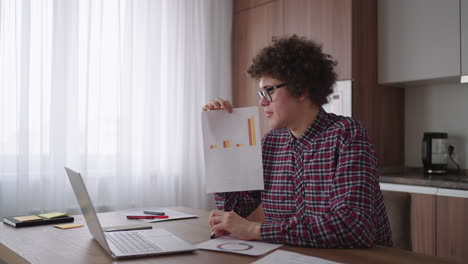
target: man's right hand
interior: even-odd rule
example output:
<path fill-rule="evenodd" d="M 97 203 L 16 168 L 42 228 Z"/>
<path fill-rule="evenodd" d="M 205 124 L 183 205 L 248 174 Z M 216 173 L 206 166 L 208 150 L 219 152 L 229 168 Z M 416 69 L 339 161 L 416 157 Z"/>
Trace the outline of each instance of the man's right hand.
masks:
<path fill-rule="evenodd" d="M 232 113 L 232 108 L 233 110 L 232 104 L 227 100 L 226 100 L 219 98 L 215 98 L 217 99 L 212 100 L 202 108 L 203 111 L 220 110 L 224 110 L 228 112 L 228 113 Z"/>

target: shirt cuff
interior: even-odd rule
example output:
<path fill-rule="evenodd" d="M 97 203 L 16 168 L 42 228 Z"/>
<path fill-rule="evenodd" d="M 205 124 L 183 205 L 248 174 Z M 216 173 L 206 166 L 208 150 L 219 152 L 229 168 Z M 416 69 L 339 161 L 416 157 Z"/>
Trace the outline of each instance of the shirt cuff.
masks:
<path fill-rule="evenodd" d="M 260 234 L 263 241 L 281 243 L 285 243 L 286 232 L 283 228 L 284 223 L 282 222 L 265 222 L 261 224 L 260 230 Z"/>

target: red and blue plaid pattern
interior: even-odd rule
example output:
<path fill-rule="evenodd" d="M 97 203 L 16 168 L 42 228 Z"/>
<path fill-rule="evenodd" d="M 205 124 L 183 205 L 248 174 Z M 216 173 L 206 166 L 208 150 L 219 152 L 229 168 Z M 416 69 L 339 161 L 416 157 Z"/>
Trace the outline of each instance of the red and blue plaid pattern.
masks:
<path fill-rule="evenodd" d="M 261 237 L 265 241 L 308 247 L 327 248 L 342 248 L 369 247 L 374 244 L 392 246 L 391 232 L 376 172 L 377 160 L 365 128 L 362 123 L 349 118 L 327 113 L 321 108 L 317 117 L 301 138 L 297 139 L 286 129 L 275 129 L 266 134 L 262 140 L 262 147 L 265 190 L 261 191 L 222 193 L 214 194 L 218 209 L 227 211 L 233 210 L 245 218 L 262 203 L 266 220 L 261 226 Z"/>

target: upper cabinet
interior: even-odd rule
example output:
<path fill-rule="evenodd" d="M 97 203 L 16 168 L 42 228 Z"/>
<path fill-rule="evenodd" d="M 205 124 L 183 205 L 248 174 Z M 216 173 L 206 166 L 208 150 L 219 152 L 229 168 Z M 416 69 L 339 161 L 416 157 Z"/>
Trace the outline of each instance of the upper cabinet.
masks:
<path fill-rule="evenodd" d="M 460 0 L 378 0 L 378 22 L 379 72 L 378 76 L 380 84 L 388 84 L 453 77 L 459 77 L 461 72 L 460 53 L 461 42 L 460 35 Z M 465 6 L 467 0 L 461 0 Z M 464 24 L 468 24 L 465 15 Z"/>
<path fill-rule="evenodd" d="M 352 22 L 351 24 L 352 14 L 352 0 L 316 0 L 312 1 L 308 0 L 281 0 L 280 3 L 282 10 L 284 22 L 283 26 L 284 34 L 289 35 L 295 34 L 309 38 L 318 42 L 323 45 L 323 50 L 334 58 L 338 62 L 336 69 L 338 80 L 350 80 L 351 76 Z"/>
<path fill-rule="evenodd" d="M 468 0 L 461 0 L 461 44 L 462 50 L 461 48 L 462 56 L 462 70 L 461 68 L 462 75 L 466 76 L 467 81 L 468 83 Z"/>

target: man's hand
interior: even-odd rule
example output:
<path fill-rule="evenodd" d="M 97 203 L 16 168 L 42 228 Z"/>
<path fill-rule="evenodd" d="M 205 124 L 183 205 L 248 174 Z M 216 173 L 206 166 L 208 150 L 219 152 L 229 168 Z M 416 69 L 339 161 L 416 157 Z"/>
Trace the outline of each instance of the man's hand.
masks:
<path fill-rule="evenodd" d="M 209 219 L 209 223 L 211 224 L 213 232 L 215 232 L 216 236 L 222 236 L 230 233 L 234 235 L 243 240 L 261 240 L 260 229 L 260 223 L 249 221 L 243 218 L 234 212 L 225 212 L 217 210 L 212 210 Z"/>
<path fill-rule="evenodd" d="M 223 110 L 223 109 L 229 113 L 232 113 L 232 105 L 228 100 L 220 99 L 222 98 L 217 98 L 213 100 L 212 100 L 201 109 L 204 111 L 219 110 Z"/>
<path fill-rule="evenodd" d="M 250 221 L 261 223 L 265 222 L 265 217 L 264 213 L 263 206 L 264 205 L 260 204 L 255 211 L 250 214 L 250 215 L 245 218 L 246 219 Z"/>

